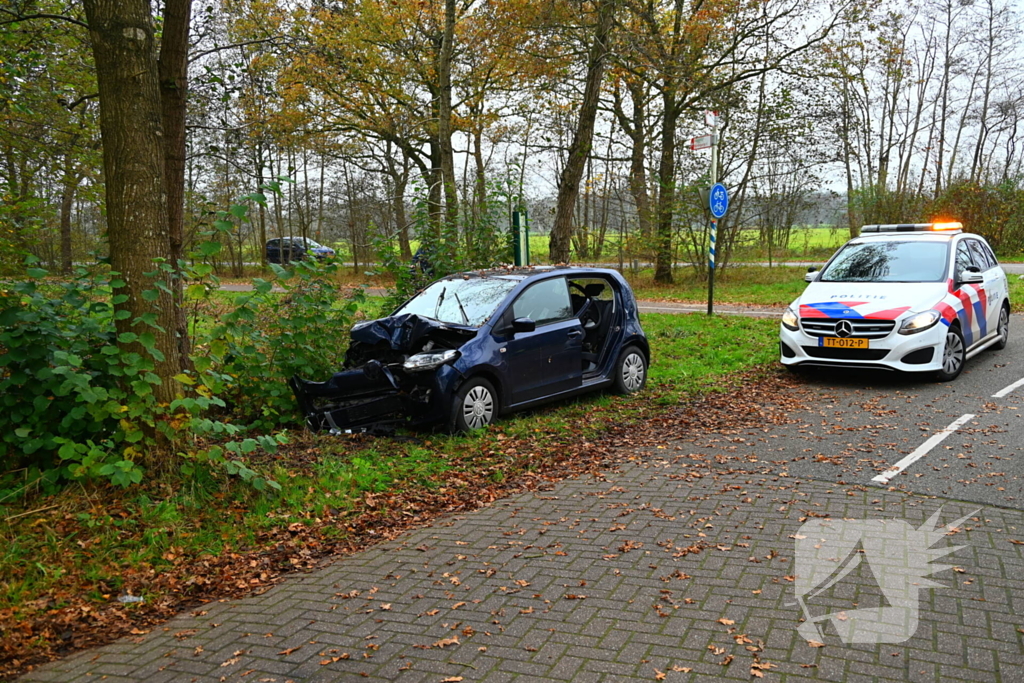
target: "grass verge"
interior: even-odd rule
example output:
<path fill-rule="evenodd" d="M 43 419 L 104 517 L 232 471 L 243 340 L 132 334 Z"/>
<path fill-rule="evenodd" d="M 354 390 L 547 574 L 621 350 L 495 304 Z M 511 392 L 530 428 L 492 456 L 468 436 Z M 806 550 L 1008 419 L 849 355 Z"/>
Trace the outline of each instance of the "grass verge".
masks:
<path fill-rule="evenodd" d="M 643 315 L 654 358 L 648 389 L 634 398 L 596 394 L 506 418 L 489 430 L 460 436 L 421 432 L 392 437 L 295 435 L 291 446 L 257 464 L 283 484 L 282 492 L 268 496 L 202 471 L 191 476 L 173 475 L 124 491 L 70 487 L 60 493 L 0 508 L 0 676 L 17 673 L 36 663 L 124 635 L 141 632 L 187 606 L 265 589 L 290 570 L 312 568 L 321 556 L 360 549 L 447 511 L 470 509 L 515 490 L 593 467 L 609 449 L 602 441 L 614 434 L 642 441 L 642 430 L 635 429 L 706 393 L 736 386 L 743 372 L 766 366 L 775 358 L 777 321 L 721 316 Z M 143 603 L 121 604 L 119 596 L 142 596 Z"/>
<path fill-rule="evenodd" d="M 767 306 L 786 306 L 804 291 L 807 283 L 802 280 L 807 268 L 789 267 L 738 266 L 727 268 L 717 273 L 715 281 L 715 302 Z M 706 302 L 708 286 L 706 280 L 697 278 L 692 269 L 677 269 L 674 275 L 675 282 L 671 285 L 664 285 L 654 282 L 652 270 L 643 270 L 638 274 L 629 276 L 630 283 L 637 298 L 689 302 Z"/>

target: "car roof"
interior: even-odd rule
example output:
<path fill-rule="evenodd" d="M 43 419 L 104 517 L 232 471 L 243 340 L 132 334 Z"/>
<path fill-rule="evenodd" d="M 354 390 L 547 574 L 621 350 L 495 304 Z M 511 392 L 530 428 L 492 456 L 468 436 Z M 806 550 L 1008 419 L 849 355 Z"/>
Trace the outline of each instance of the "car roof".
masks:
<path fill-rule="evenodd" d="M 890 232 L 863 234 L 850 240 L 849 243 L 856 244 L 870 242 L 903 242 L 908 241 L 917 242 L 922 241 L 943 242 L 947 242 L 965 233 L 958 231 L 954 232 Z"/>
<path fill-rule="evenodd" d="M 497 278 L 524 281 L 530 279 L 539 279 L 556 274 L 563 275 L 567 277 L 588 277 L 614 275 L 618 275 L 618 271 L 608 269 L 577 266 L 509 266 L 475 271 L 468 271 L 453 274 L 441 279 L 449 279 L 471 277 Z"/>

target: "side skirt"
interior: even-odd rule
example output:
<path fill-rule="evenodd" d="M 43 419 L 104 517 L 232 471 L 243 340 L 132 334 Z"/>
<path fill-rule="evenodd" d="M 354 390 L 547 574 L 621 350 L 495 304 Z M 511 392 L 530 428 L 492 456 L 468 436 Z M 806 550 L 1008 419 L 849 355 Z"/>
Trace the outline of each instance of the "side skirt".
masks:
<path fill-rule="evenodd" d="M 981 340 L 971 347 L 965 355 L 965 360 L 969 360 L 988 348 L 997 343 L 999 336 L 998 331 Z"/>

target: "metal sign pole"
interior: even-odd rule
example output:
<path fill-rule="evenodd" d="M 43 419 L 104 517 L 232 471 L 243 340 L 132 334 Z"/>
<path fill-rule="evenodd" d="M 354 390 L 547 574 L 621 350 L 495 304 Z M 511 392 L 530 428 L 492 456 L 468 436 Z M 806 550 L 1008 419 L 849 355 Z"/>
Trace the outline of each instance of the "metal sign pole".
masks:
<path fill-rule="evenodd" d="M 717 219 L 713 214 L 710 226 L 709 255 L 709 270 L 707 315 L 713 315 L 715 265 L 717 230 Z M 712 188 L 717 184 L 718 149 L 717 122 L 718 118 L 715 114 L 713 121 L 711 147 L 711 170 L 710 175 Z"/>

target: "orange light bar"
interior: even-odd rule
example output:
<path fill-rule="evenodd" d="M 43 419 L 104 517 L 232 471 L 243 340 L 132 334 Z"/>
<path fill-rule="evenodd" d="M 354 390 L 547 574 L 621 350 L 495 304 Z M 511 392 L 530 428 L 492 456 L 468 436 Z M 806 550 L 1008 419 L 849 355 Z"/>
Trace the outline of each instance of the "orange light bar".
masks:
<path fill-rule="evenodd" d="M 936 222 L 931 225 L 930 230 L 936 231 L 962 230 L 963 226 L 961 222 Z"/>

